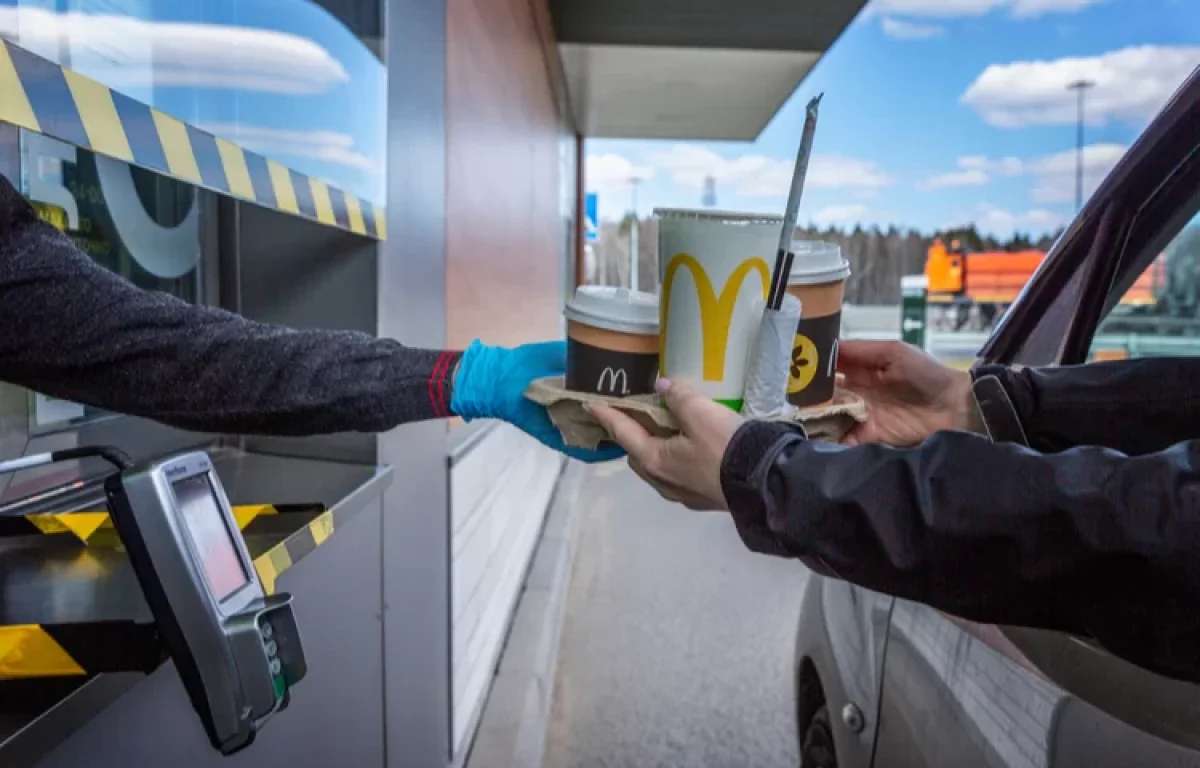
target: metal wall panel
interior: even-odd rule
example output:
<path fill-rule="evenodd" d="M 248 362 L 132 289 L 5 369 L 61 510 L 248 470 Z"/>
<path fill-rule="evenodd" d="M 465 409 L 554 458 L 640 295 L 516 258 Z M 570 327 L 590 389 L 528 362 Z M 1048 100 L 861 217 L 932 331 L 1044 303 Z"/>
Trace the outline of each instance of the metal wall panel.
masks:
<path fill-rule="evenodd" d="M 382 535 L 385 667 L 386 764 L 390 767 L 438 768 L 449 761 L 449 658 L 448 513 L 444 421 L 406 425 L 379 438 L 379 461 L 393 466 L 396 479 L 386 496 Z M 381 246 L 379 265 L 379 335 L 393 337 L 409 345 L 436 348 L 445 344 L 445 108 L 446 8 L 443 0 L 389 0 L 387 21 L 388 111 L 388 241 Z"/>
<path fill-rule="evenodd" d="M 491 685 L 509 627 L 564 461 L 562 456 L 506 424 L 490 431 L 451 466 L 451 577 L 453 746 L 457 758 L 465 756 Z"/>

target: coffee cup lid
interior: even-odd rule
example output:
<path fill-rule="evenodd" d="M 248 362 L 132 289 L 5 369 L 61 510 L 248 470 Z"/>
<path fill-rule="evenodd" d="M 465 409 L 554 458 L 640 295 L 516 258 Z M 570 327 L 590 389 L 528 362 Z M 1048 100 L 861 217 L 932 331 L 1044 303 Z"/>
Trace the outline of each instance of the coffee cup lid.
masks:
<path fill-rule="evenodd" d="M 645 335 L 656 335 L 659 330 L 659 318 L 658 299 L 657 295 L 611 286 L 580 286 L 564 310 L 564 316 L 569 320 L 612 331 Z"/>
<path fill-rule="evenodd" d="M 708 221 L 734 225 L 761 224 L 769 224 L 782 225 L 783 217 L 779 215 L 709 209 L 659 208 L 653 209 L 652 215 L 658 219 L 677 220 Z"/>
<path fill-rule="evenodd" d="M 849 262 L 843 258 L 840 247 L 835 244 L 821 241 L 801 241 L 797 240 L 792 242 L 792 250 L 794 257 L 788 280 L 788 285 L 809 285 L 833 282 L 846 279 L 851 273 Z"/>

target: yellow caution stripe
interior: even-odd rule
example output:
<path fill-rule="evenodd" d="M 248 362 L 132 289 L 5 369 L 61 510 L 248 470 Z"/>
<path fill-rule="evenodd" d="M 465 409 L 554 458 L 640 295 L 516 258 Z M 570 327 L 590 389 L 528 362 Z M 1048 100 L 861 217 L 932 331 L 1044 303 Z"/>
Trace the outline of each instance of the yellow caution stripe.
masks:
<path fill-rule="evenodd" d="M 152 671 L 167 657 L 155 625 L 120 620 L 57 625 L 29 624 L 0 626 L 0 681 L 14 679 L 80 676 L 123 671 Z M 254 558 L 254 567 L 267 594 L 275 593 L 278 578 L 302 559 L 330 538 L 337 528 L 338 513 L 312 505 L 300 506 L 262 505 L 235 508 L 235 515 L 244 531 L 254 520 L 274 525 L 285 522 L 285 509 L 314 515 L 305 524 Z"/>
<path fill-rule="evenodd" d="M 266 593 L 273 594 L 276 589 L 276 582 L 279 576 L 326 541 L 335 531 L 335 515 L 331 510 L 327 510 L 322 512 L 304 526 L 281 542 L 272 547 L 254 560 L 254 566 Z"/>
<path fill-rule="evenodd" d="M 166 658 L 154 624 L 139 624 L 132 621 L 109 621 L 85 625 L 47 625 L 29 624 L 0 626 L 0 681 L 16 679 L 81 676 L 124 671 L 152 671 Z"/>
<path fill-rule="evenodd" d="M 200 187 L 379 240 L 387 239 L 384 209 L 175 118 L 9 42 L 0 39 L 0 120 Z"/>
<path fill-rule="evenodd" d="M 72 534 L 85 543 L 93 543 L 100 535 L 114 531 L 109 513 L 105 511 L 85 511 L 81 512 L 33 514 L 7 521 L 6 525 L 0 526 L 0 535 L 24 535 L 39 533 L 47 535 Z M 310 512 L 320 508 L 315 505 L 240 505 L 233 507 L 233 514 L 240 530 L 245 531 L 259 516 L 297 511 Z M 22 520 L 27 525 L 19 525 Z"/>

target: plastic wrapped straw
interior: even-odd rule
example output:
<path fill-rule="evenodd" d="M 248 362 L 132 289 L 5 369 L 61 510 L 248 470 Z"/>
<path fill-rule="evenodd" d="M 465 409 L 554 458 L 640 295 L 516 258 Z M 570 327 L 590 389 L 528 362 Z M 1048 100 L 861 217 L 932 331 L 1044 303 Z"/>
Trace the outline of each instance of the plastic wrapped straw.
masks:
<path fill-rule="evenodd" d="M 768 307 L 764 311 L 759 333 L 751 350 L 743 398 L 742 415 L 748 418 L 759 419 L 771 418 L 790 414 L 796 409 L 787 402 L 787 387 L 790 370 L 791 355 L 802 307 L 800 300 L 790 294 L 784 294 L 780 308 L 776 310 Z"/>

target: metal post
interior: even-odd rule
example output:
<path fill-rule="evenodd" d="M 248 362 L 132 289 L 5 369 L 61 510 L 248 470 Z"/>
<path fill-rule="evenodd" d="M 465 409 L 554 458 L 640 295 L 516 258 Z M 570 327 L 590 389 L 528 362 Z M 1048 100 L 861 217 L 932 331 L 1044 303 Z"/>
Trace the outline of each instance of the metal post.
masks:
<path fill-rule="evenodd" d="M 639 220 L 637 204 L 637 187 L 640 181 L 636 176 L 631 179 L 633 217 L 630 229 L 630 253 L 631 264 L 630 287 L 632 291 L 639 291 L 639 267 L 640 263 L 638 247 L 638 240 Z"/>
<path fill-rule="evenodd" d="M 903 342 L 928 350 L 927 317 L 928 279 L 925 275 L 905 275 L 900 278 L 901 302 L 901 338 Z"/>
<path fill-rule="evenodd" d="M 1086 80 L 1078 80 L 1069 85 L 1067 89 L 1077 91 L 1077 135 L 1076 190 L 1076 213 L 1081 209 L 1083 198 L 1083 168 L 1085 97 L 1086 89 L 1093 87 L 1096 83 Z"/>

